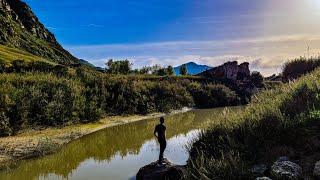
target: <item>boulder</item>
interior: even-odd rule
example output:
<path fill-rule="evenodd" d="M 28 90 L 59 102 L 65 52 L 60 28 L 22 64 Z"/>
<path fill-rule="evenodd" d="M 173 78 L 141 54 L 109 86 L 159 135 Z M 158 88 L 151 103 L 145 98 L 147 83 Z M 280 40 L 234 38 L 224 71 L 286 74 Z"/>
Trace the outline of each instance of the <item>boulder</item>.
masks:
<path fill-rule="evenodd" d="M 271 175 L 274 179 L 278 179 L 295 180 L 300 179 L 302 174 L 302 169 L 299 165 L 288 160 L 288 158 L 281 157 L 272 165 L 271 170 Z"/>
<path fill-rule="evenodd" d="M 184 166 L 175 165 L 166 159 L 164 159 L 164 164 L 160 166 L 156 163 L 158 162 L 152 162 L 152 163 L 141 168 L 140 169 L 137 174 L 136 177 L 137 180 L 161 180 L 166 179 L 170 180 L 171 179 L 176 180 L 183 179 L 186 173 L 186 170 Z"/>
<path fill-rule="evenodd" d="M 320 180 L 320 161 L 317 161 L 315 164 L 314 168 L 313 175 L 315 178 L 315 179 Z"/>

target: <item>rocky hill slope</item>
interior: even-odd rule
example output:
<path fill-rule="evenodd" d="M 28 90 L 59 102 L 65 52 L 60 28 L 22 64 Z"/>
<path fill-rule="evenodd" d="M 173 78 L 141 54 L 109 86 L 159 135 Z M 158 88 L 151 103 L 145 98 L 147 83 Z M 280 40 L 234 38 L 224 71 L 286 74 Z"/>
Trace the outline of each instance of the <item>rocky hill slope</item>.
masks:
<path fill-rule="evenodd" d="M 53 61 L 53 62 L 65 65 L 77 64 L 79 63 L 78 59 L 73 56 L 60 45 L 57 41 L 55 37 L 39 20 L 32 11 L 30 7 L 25 3 L 19 0 L 0 0 L 0 44 L 10 47 L 15 48 L 26 51 L 34 55 Z"/>

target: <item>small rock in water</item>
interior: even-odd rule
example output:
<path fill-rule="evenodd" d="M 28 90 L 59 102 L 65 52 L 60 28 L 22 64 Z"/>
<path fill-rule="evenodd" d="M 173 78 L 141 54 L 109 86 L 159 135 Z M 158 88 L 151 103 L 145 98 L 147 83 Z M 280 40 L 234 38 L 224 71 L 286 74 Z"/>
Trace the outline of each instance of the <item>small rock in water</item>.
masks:
<path fill-rule="evenodd" d="M 262 176 L 266 173 L 267 169 L 267 166 L 264 164 L 257 164 L 259 165 L 254 165 L 251 170 L 252 174 L 256 176 Z"/>
<path fill-rule="evenodd" d="M 317 161 L 315 164 L 314 170 L 313 173 L 314 177 L 318 180 L 320 180 L 320 161 Z"/>
<path fill-rule="evenodd" d="M 278 179 L 284 179 L 293 180 L 300 179 L 301 177 L 302 172 L 302 168 L 298 165 L 297 164 L 287 160 L 288 161 L 281 161 L 278 160 L 272 165 L 271 170 L 271 174 L 273 178 Z"/>
<path fill-rule="evenodd" d="M 166 159 L 165 158 L 162 165 L 157 164 L 159 163 L 157 162 L 152 162 L 152 163 L 141 168 L 140 169 L 136 176 L 136 179 L 139 180 L 159 180 L 166 179 L 170 180 L 170 179 L 174 180 L 178 180 L 183 178 L 186 172 L 186 171 L 184 166 L 175 165 Z"/>
<path fill-rule="evenodd" d="M 254 180 L 273 180 L 268 177 L 259 177 Z"/>

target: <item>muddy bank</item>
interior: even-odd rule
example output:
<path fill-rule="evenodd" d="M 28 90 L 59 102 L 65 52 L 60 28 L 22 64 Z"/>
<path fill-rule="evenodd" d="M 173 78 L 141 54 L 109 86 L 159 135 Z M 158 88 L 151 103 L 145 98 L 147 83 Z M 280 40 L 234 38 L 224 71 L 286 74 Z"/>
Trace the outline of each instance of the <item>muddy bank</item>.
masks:
<path fill-rule="evenodd" d="M 0 138 L 0 169 L 4 169 L 16 165 L 20 160 L 34 158 L 50 154 L 55 152 L 65 145 L 72 141 L 81 137 L 98 131 L 106 128 L 135 122 L 143 120 L 155 118 L 166 115 L 187 112 L 193 109 L 187 108 L 182 109 L 174 111 L 168 114 L 160 113 L 155 113 L 143 116 L 138 115 L 128 116 L 121 116 L 107 117 L 98 121 L 94 123 L 86 124 L 73 125 L 61 128 L 50 128 L 42 130 L 28 130 L 19 134 L 15 136 L 11 137 Z"/>

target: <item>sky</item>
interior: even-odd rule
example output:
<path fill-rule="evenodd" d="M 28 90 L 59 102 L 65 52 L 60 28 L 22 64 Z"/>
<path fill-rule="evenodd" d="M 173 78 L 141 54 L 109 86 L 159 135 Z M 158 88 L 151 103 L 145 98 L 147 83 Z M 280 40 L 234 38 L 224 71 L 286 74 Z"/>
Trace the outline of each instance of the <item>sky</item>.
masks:
<path fill-rule="evenodd" d="M 67 0 L 48 0 L 44 1 L 34 0 L 25 0 L 31 7 L 40 20 L 56 37 L 63 46 L 78 58 L 85 59 L 97 66 L 104 67 L 104 63 L 109 59 L 121 60 L 128 59 L 133 62 L 134 68 L 159 64 L 163 66 L 171 65 L 176 66 L 191 61 L 201 64 L 216 66 L 228 61 L 250 62 L 251 70 L 259 71 L 266 75 L 280 73 L 284 62 L 290 59 L 302 56 L 320 56 L 320 0 L 129 0 L 79 0 L 75 1 Z"/>

